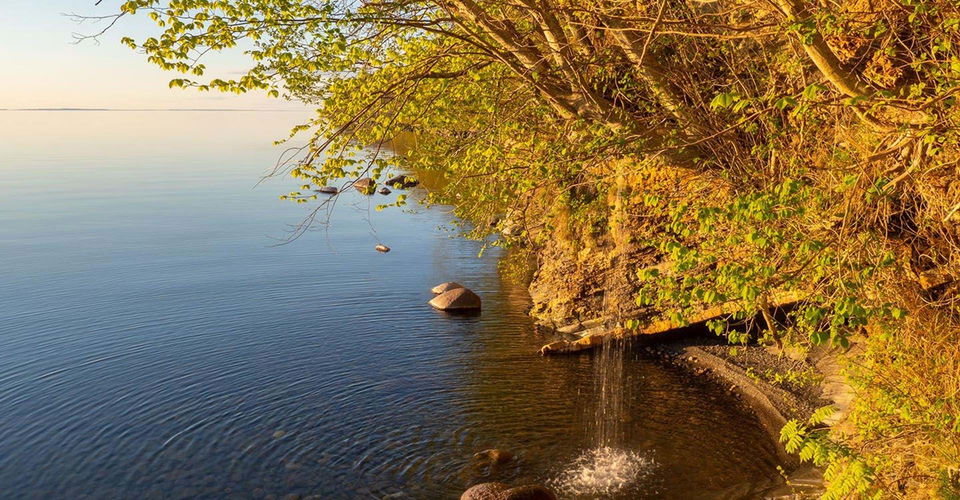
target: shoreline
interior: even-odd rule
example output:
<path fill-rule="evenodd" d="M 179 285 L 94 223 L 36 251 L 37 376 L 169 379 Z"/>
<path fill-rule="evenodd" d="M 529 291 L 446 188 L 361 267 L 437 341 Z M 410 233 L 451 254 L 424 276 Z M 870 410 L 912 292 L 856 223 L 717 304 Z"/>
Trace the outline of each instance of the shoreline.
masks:
<path fill-rule="evenodd" d="M 696 333 L 690 327 L 678 332 L 627 338 L 628 348 L 634 348 L 650 357 L 685 371 L 691 376 L 714 384 L 717 390 L 734 398 L 748 411 L 756 417 L 774 446 L 784 466 L 782 484 L 764 492 L 763 498 L 818 498 L 825 490 L 823 471 L 787 451 L 780 439 L 781 428 L 791 419 L 804 422 L 819 408 L 829 405 L 837 407 L 838 411 L 831 420 L 831 425 L 842 419 L 849 404 L 849 388 L 839 375 L 836 354 L 828 352 L 818 352 L 804 357 L 779 355 L 770 348 L 754 344 L 743 346 L 731 346 L 720 339 Z M 553 335 L 569 343 L 581 333 L 583 338 L 605 338 L 600 320 L 577 322 L 579 332 L 570 331 L 571 327 L 554 329 Z M 816 378 L 803 383 L 773 383 L 764 376 L 800 370 Z M 593 350 L 600 343 L 588 342 L 580 349 L 553 355 L 576 355 Z"/>

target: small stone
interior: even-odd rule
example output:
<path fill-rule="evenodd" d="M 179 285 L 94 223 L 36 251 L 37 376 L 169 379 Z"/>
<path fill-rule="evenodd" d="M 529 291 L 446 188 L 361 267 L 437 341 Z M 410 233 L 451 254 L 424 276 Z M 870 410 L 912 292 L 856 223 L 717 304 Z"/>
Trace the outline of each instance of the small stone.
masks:
<path fill-rule="evenodd" d="M 405 189 L 417 186 L 419 183 L 416 179 L 411 176 L 401 174 L 391 178 L 384 183 L 395 188 Z"/>
<path fill-rule="evenodd" d="M 357 190 L 364 194 L 369 195 L 373 193 L 376 187 L 376 183 L 370 178 L 361 178 L 354 182 L 353 185 Z"/>
<path fill-rule="evenodd" d="M 428 304 L 437 309 L 446 311 L 463 310 L 479 310 L 481 307 L 481 298 L 467 288 L 458 288 L 443 293 L 434 297 Z"/>
<path fill-rule="evenodd" d="M 382 244 L 379 244 L 375 246 L 375 250 L 382 253 L 386 253 L 392 250 L 388 247 Z"/>
<path fill-rule="evenodd" d="M 446 282 L 440 284 L 436 286 L 431 289 L 431 293 L 438 295 L 450 290 L 461 288 L 467 288 L 462 285 L 458 283 L 454 282 Z"/>
<path fill-rule="evenodd" d="M 513 454 L 508 451 L 497 449 L 488 449 L 474 454 L 474 458 L 479 459 L 487 460 L 494 463 L 504 463 L 513 459 Z"/>
<path fill-rule="evenodd" d="M 509 489 L 509 486 L 503 483 L 495 482 L 488 482 L 475 485 L 466 490 L 461 496 L 459 500 L 501 500 L 503 493 Z"/>
<path fill-rule="evenodd" d="M 273 438 L 277 439 L 281 438 L 285 436 L 286 432 L 282 430 L 278 430 L 273 433 Z"/>
<path fill-rule="evenodd" d="M 461 495 L 460 500 L 556 500 L 556 496 L 551 490 L 539 485 L 524 485 L 512 488 L 503 483 L 497 482 L 489 482 L 475 485 L 467 490 Z"/>
<path fill-rule="evenodd" d="M 390 189 L 386 187 L 382 187 L 379 191 L 379 193 L 383 195 L 387 195 L 391 194 L 391 190 Z"/>
<path fill-rule="evenodd" d="M 324 186 L 316 190 L 317 192 L 327 194 L 336 194 L 339 192 L 338 188 L 331 186 Z"/>
<path fill-rule="evenodd" d="M 524 485 L 517 487 L 511 488 L 504 492 L 502 496 L 502 500 L 557 500 L 556 496 L 551 490 L 539 485 Z"/>

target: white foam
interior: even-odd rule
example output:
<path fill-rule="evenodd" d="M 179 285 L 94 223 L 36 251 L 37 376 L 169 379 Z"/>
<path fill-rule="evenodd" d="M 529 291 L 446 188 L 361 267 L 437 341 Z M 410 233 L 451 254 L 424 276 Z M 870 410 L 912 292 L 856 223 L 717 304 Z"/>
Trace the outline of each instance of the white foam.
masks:
<path fill-rule="evenodd" d="M 579 457 L 550 484 L 557 489 L 569 496 L 599 496 L 615 494 L 636 483 L 650 472 L 653 465 L 653 461 L 635 452 L 608 447 L 601 447 L 585 452 Z"/>

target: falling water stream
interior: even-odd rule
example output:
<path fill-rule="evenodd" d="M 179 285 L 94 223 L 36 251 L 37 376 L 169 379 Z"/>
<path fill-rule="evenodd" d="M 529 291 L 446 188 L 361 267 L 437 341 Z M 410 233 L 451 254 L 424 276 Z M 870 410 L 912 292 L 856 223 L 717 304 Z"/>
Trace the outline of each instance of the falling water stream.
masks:
<path fill-rule="evenodd" d="M 594 420 L 595 446 L 584 451 L 553 483 L 561 492 L 575 496 L 610 496 L 630 487 L 651 471 L 654 464 L 650 458 L 625 446 L 624 425 L 629 419 L 625 403 L 632 397 L 631 384 L 625 383 L 625 373 L 624 358 L 629 342 L 625 340 L 603 342 L 595 359 L 595 383 L 598 400 L 594 410 Z"/>
<path fill-rule="evenodd" d="M 624 383 L 624 353 L 626 341 L 605 341 L 596 360 L 596 370 L 597 374 L 595 382 L 598 388 L 599 400 L 596 410 L 596 436 L 598 448 L 610 448 L 615 449 L 623 444 L 623 423 L 626 418 L 624 402 L 629 396 L 626 392 L 629 386 Z"/>
<path fill-rule="evenodd" d="M 630 416 L 627 402 L 635 399 L 632 389 L 636 386 L 629 382 L 626 372 L 625 358 L 630 342 L 629 337 L 604 341 L 595 357 L 595 392 L 598 396 L 594 411 L 593 428 L 595 435 L 595 445 L 579 456 L 555 483 L 559 490 L 567 494 L 577 496 L 612 496 L 632 487 L 644 476 L 650 473 L 656 464 L 641 451 L 634 450 L 627 443 L 624 427 Z M 617 176 L 616 200 L 611 217 L 615 226 L 626 220 L 621 197 L 625 191 L 623 176 Z M 617 301 L 604 292 L 602 310 L 603 314 L 615 313 L 617 321 L 622 320 Z M 620 255 L 616 260 L 617 272 L 611 276 L 622 279 L 628 275 L 627 259 Z M 623 240 L 624 232 L 613 229 L 611 233 L 617 247 L 623 247 L 627 242 Z"/>

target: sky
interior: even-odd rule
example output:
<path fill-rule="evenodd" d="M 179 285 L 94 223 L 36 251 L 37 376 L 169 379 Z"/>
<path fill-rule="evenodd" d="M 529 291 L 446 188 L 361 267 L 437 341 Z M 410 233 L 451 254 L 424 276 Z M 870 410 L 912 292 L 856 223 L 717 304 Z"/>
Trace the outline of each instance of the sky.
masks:
<path fill-rule="evenodd" d="M 70 108 L 149 109 L 276 109 L 303 110 L 303 104 L 265 97 L 261 94 L 240 96 L 213 92 L 202 93 L 189 89 L 168 89 L 168 83 L 176 74 L 164 71 L 146 61 L 146 57 L 119 43 L 120 37 L 129 36 L 139 39 L 157 34 L 158 30 L 145 15 L 126 16 L 96 43 L 90 40 L 75 45 L 73 33 L 91 34 L 101 31 L 102 25 L 86 23 L 80 24 L 64 14 L 73 13 L 92 16 L 112 14 L 124 0 L 103 0 L 97 7 L 96 0 L 0 0 L 0 109 Z M 239 51 L 217 55 L 208 62 L 208 76 L 231 77 L 244 70 L 250 64 Z"/>

